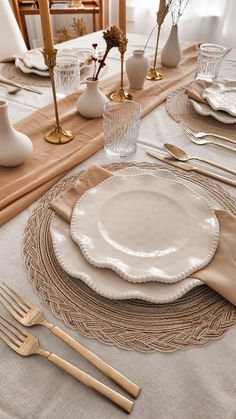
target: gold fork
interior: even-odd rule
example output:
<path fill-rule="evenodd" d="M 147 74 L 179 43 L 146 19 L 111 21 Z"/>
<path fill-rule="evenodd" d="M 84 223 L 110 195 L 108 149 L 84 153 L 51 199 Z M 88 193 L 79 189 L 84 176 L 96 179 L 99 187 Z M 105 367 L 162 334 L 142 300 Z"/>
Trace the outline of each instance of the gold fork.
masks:
<path fill-rule="evenodd" d="M 59 328 L 48 322 L 43 317 L 43 315 L 37 307 L 28 301 L 18 293 L 3 282 L 0 286 L 0 301 L 3 305 L 20 324 L 29 327 L 35 325 L 42 325 L 51 331 L 51 332 L 76 351 L 99 370 L 110 378 L 135 398 L 139 395 L 140 389 L 137 385 L 112 367 L 96 355 Z"/>
<path fill-rule="evenodd" d="M 198 137 L 194 131 L 193 131 L 188 127 L 180 123 L 180 125 L 183 129 L 186 136 L 194 143 L 198 145 L 203 145 L 210 144 L 215 145 L 226 150 L 236 152 L 236 148 L 231 147 L 227 145 L 222 144 L 215 141 L 210 140 L 206 140 Z"/>
<path fill-rule="evenodd" d="M 187 127 L 195 137 L 196 138 L 203 138 L 209 136 L 211 136 L 218 139 L 222 139 L 226 141 L 230 142 L 234 144 L 236 144 L 236 142 L 235 140 L 228 137 L 213 133 L 209 132 L 196 132 L 191 129 L 186 123 L 182 122 L 181 121 L 181 126 Z"/>
<path fill-rule="evenodd" d="M 28 356 L 36 354 L 45 357 L 49 361 L 56 365 L 63 370 L 88 387 L 91 388 L 104 396 L 116 404 L 129 413 L 132 409 L 134 403 L 91 376 L 58 356 L 47 351 L 40 347 L 38 340 L 35 336 L 18 327 L 13 323 L 7 320 L 0 315 L 0 339 L 6 343 L 9 347 L 21 356 Z"/>

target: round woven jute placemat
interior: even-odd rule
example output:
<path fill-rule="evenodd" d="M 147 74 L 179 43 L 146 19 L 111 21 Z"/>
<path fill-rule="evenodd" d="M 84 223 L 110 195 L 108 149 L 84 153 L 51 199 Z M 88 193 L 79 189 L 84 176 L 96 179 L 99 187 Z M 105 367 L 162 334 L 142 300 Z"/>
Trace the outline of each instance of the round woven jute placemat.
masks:
<path fill-rule="evenodd" d="M 63 190 L 72 186 L 82 173 L 66 178 L 53 187 L 40 199 L 26 225 L 23 243 L 23 253 L 27 272 L 30 280 L 35 290 L 40 296 L 42 301 L 54 314 L 58 318 L 62 319 L 69 326 L 77 330 L 85 336 L 93 337 L 107 344 L 113 344 L 127 350 L 137 350 L 145 352 L 158 351 L 164 351 L 169 352 L 197 345 L 203 345 L 221 336 L 236 323 L 236 308 L 219 295 L 206 286 L 197 287 L 175 302 L 161 305 L 149 303 L 139 300 L 109 300 L 97 294 L 81 281 L 66 274 L 59 265 L 54 254 L 49 229 L 52 216 L 52 212 L 49 206 L 50 201 Z M 176 174 L 181 178 L 189 180 L 203 187 L 218 202 L 229 212 L 236 214 L 236 200 L 220 187 L 211 181 L 201 176 L 170 167 L 169 171 Z M 157 164 L 143 163 L 136 164 L 128 163 L 118 163 L 104 166 L 112 171 L 131 166 L 146 168 L 165 168 Z"/>
<path fill-rule="evenodd" d="M 51 85 L 50 79 L 49 77 L 41 76 L 38 75 L 33 73 L 27 74 L 23 72 L 17 68 L 16 67 L 14 63 L 3 63 L 1 69 L 1 74 L 8 79 L 14 82 L 21 83 L 26 85 L 33 86 L 50 87 Z M 80 84 L 84 83 L 86 78 L 90 76 L 92 71 L 92 65 L 90 69 L 90 67 L 88 67 L 81 69 L 80 78 Z M 107 70 L 103 70 L 103 75 L 105 74 Z"/>
<path fill-rule="evenodd" d="M 3 63 L 1 69 L 1 75 L 14 82 L 21 83 L 27 85 L 33 86 L 50 87 L 50 78 L 37 75 L 32 73 L 28 74 L 24 73 L 16 67 L 14 63 Z"/>
<path fill-rule="evenodd" d="M 192 130 L 196 131 L 210 132 L 219 135 L 227 136 L 235 140 L 236 140 L 236 124 L 228 124 L 222 123 L 210 116 L 203 116 L 197 113 L 194 109 L 185 92 L 187 85 L 172 92 L 168 97 L 166 103 L 166 107 L 169 114 L 172 118 L 178 122 L 182 122 L 189 126 Z"/>

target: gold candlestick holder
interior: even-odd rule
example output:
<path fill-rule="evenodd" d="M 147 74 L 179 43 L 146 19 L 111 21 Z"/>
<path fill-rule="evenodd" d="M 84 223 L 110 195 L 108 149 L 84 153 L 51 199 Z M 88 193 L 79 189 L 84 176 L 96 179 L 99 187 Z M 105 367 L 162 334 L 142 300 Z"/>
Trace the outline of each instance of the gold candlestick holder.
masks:
<path fill-rule="evenodd" d="M 152 80 L 157 81 L 163 79 L 163 75 L 157 71 L 156 65 L 157 59 L 158 46 L 159 42 L 160 35 L 161 25 L 158 26 L 157 36 L 156 47 L 155 51 L 154 62 L 153 67 L 150 68 L 146 78 L 148 80 Z"/>
<path fill-rule="evenodd" d="M 125 92 L 123 79 L 124 69 L 124 56 L 126 49 L 127 41 L 124 48 L 125 49 L 120 49 L 121 63 L 121 74 L 120 87 L 118 91 L 113 93 L 110 95 L 110 99 L 113 101 L 117 101 L 132 100 L 132 95 L 126 92 Z"/>
<path fill-rule="evenodd" d="M 53 130 L 49 131 L 45 136 L 45 140 L 50 143 L 55 144 L 64 144 L 69 142 L 73 139 L 73 135 L 71 131 L 67 130 L 65 130 L 61 127 L 59 119 L 57 102 L 56 95 L 56 91 L 54 77 L 54 68 L 56 64 L 56 58 L 57 50 L 55 49 L 51 52 L 45 51 L 43 48 L 41 51 L 43 55 L 45 64 L 48 68 L 51 81 L 53 96 L 54 106 L 55 112 L 56 124 Z"/>

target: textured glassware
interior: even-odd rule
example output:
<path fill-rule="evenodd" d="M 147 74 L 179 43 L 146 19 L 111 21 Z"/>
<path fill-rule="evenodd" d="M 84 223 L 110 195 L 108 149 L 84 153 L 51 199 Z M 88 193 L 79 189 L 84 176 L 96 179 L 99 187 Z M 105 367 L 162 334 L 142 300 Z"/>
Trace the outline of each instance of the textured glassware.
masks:
<path fill-rule="evenodd" d="M 71 55 L 59 55 L 57 58 L 57 62 L 54 71 L 55 83 L 56 87 L 56 91 L 59 97 L 63 97 L 72 93 L 78 89 L 80 85 L 80 63 L 78 57 Z"/>
<path fill-rule="evenodd" d="M 137 148 L 137 140 L 139 135 L 140 119 L 141 108 L 140 105 L 134 102 L 126 101 L 120 102 L 109 102 L 104 105 L 103 119 L 104 133 L 104 149 L 108 155 L 119 157 L 125 157 L 134 153 Z"/>
<path fill-rule="evenodd" d="M 220 66 L 224 55 L 225 49 L 224 47 L 219 45 L 213 44 L 202 44 L 200 47 L 198 58 L 196 77 L 197 81 L 199 79 L 208 81 L 209 82 L 215 81 L 217 78 Z"/>

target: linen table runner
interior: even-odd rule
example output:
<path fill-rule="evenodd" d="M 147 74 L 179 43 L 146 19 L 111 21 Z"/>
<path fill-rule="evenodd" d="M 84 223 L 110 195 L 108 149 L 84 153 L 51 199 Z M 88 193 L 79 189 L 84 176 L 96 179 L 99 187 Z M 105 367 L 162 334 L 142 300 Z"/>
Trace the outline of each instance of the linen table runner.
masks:
<path fill-rule="evenodd" d="M 61 124 L 66 129 L 71 129 L 74 133 L 75 139 L 71 142 L 60 146 L 47 143 L 43 138 L 46 132 L 52 129 L 55 120 L 53 104 L 45 107 L 26 118 L 15 125 L 16 129 L 24 133 L 32 140 L 34 149 L 31 157 L 22 165 L 16 168 L 0 168 L 0 225 L 10 219 L 32 203 L 61 178 L 67 171 L 93 154 L 103 146 L 102 119 L 89 120 L 78 115 L 75 104 L 81 92 L 77 92 L 58 102 Z M 142 106 L 142 117 L 150 112 L 165 100 L 171 91 L 193 79 L 195 73 L 198 45 L 191 43 L 186 43 L 183 47 L 183 55 L 182 60 L 178 68 L 172 69 L 163 68 L 164 79 L 158 82 L 146 80 L 144 89 L 139 91 L 131 90 L 134 100 Z M 120 83 L 120 74 L 101 82 L 100 86 L 104 93 L 108 95 L 112 92 L 118 90 Z"/>

